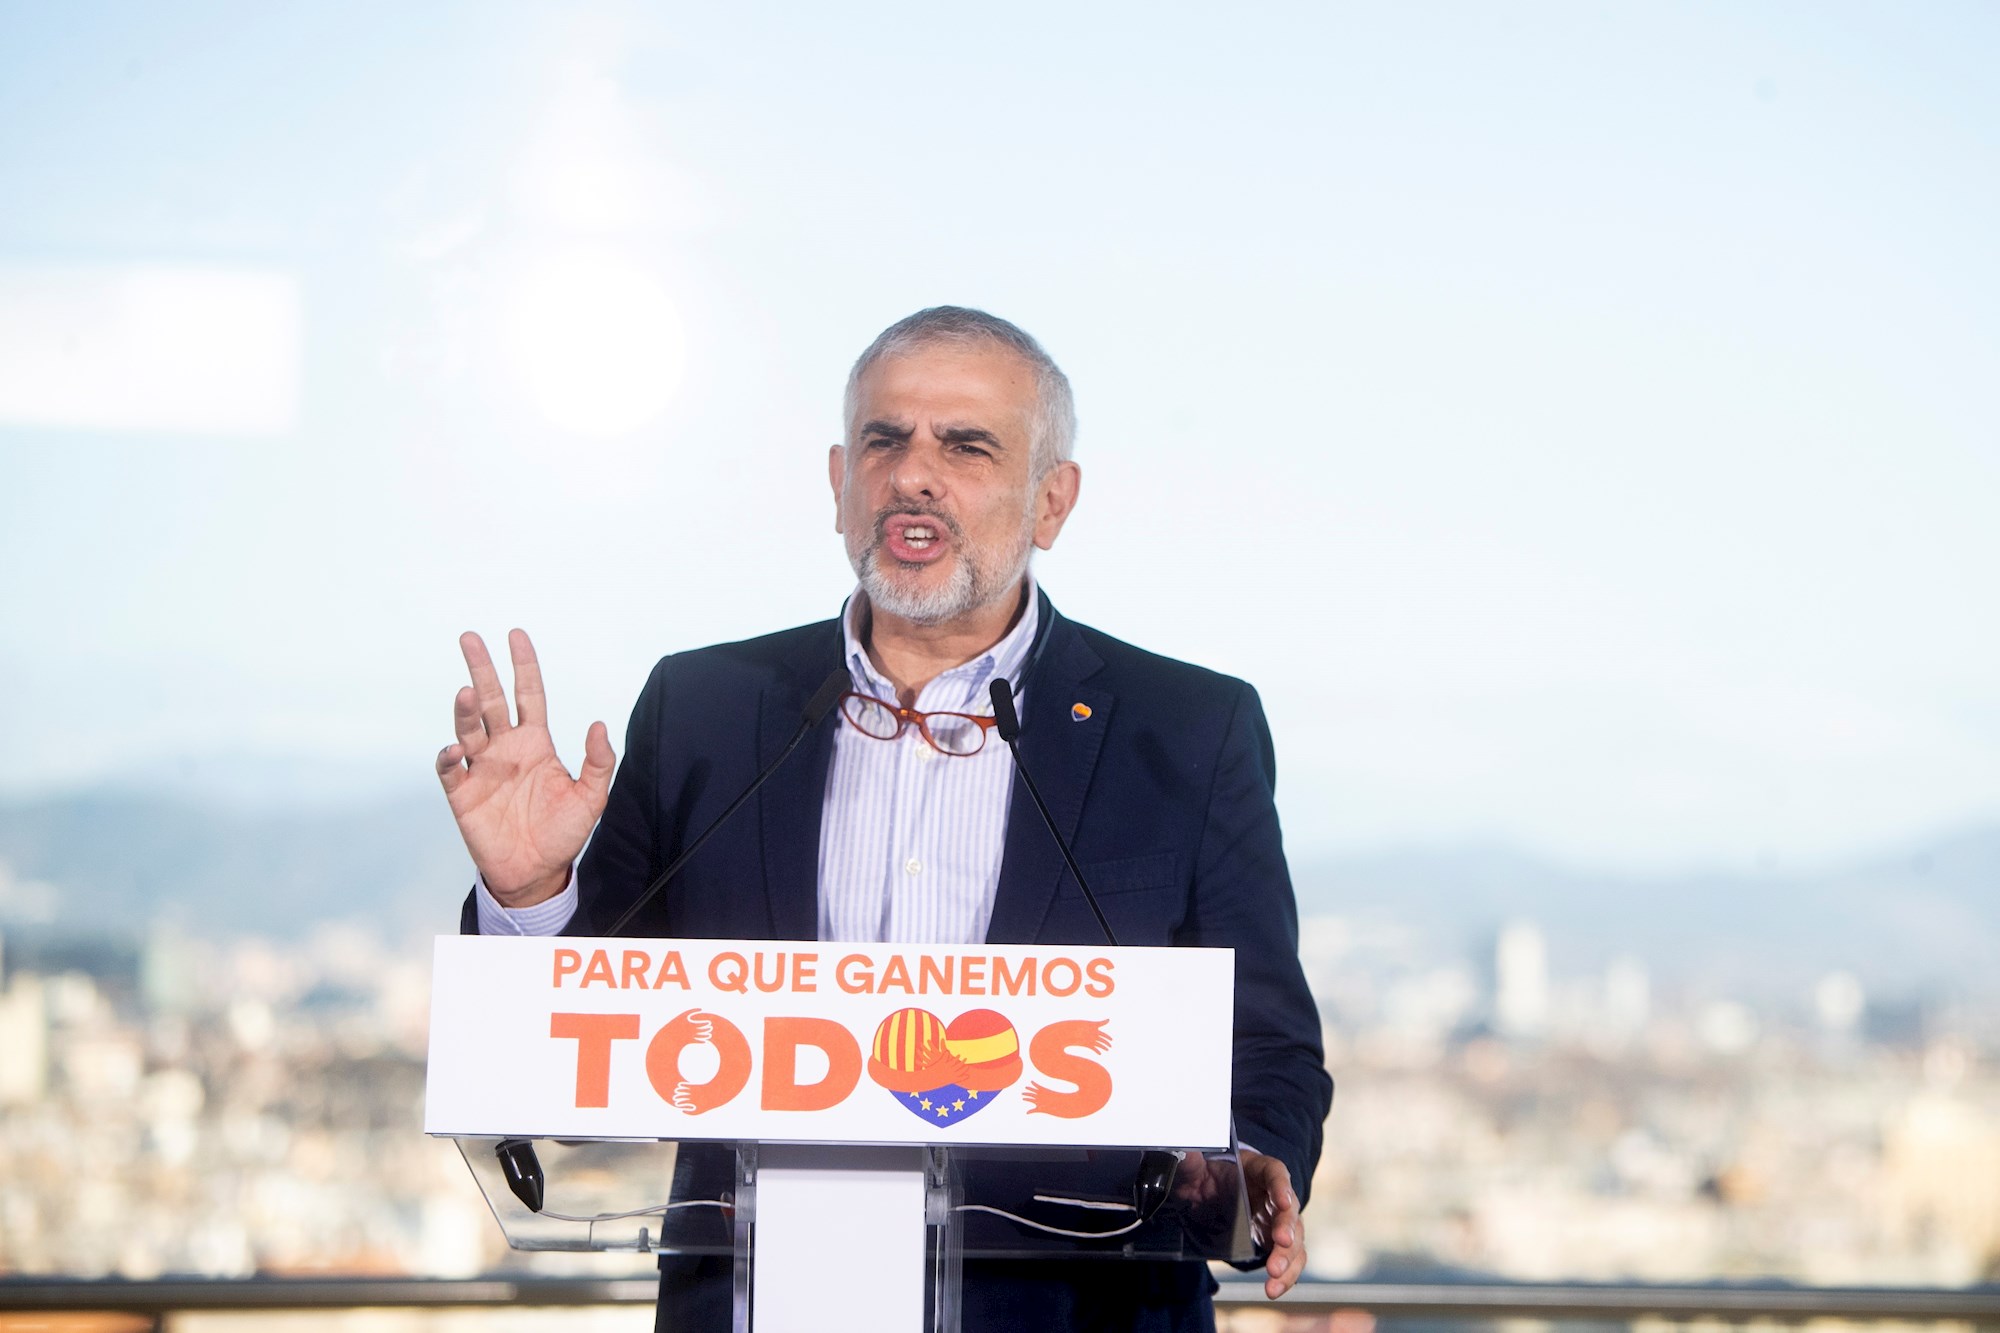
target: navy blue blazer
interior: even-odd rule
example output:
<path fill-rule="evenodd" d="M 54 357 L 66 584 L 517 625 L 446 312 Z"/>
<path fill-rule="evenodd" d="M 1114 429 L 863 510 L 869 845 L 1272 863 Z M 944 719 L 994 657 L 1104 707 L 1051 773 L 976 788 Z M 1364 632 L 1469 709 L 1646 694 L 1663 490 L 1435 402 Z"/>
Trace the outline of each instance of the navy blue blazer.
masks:
<path fill-rule="evenodd" d="M 1246 682 L 1144 651 L 1057 615 L 1044 594 L 1040 609 L 1046 636 L 1027 669 L 1019 750 L 1123 945 L 1231 946 L 1237 951 L 1232 1104 L 1239 1139 L 1285 1161 L 1302 1201 L 1307 1193 L 1333 1091 L 1323 1060 L 1318 1017 L 1298 963 L 1296 910 L 1273 800 L 1274 752 L 1257 693 Z M 793 733 L 809 695 L 844 659 L 842 626 L 830 620 L 753 639 L 667 656 L 656 665 L 632 713 L 623 758 L 604 815 L 578 869 L 579 909 L 563 933 L 591 936 L 606 931 L 669 861 L 747 787 Z M 750 804 L 723 828 L 627 929 L 634 936 L 813 940 L 817 930 L 817 864 L 824 793 L 838 717 L 820 725 Z M 1097 945 L 1102 934 L 1018 778 L 1006 830 L 1001 877 L 987 939 L 990 943 Z M 1089 706 L 1087 721 L 1071 719 L 1077 702 Z M 477 930 L 469 899 L 463 928 Z"/>

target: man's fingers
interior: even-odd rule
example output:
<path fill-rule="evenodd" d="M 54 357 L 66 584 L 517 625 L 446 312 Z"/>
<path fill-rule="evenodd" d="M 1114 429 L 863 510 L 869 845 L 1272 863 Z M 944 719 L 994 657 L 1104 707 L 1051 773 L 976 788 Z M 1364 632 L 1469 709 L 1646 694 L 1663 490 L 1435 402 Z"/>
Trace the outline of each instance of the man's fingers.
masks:
<path fill-rule="evenodd" d="M 594 808 L 601 809 L 607 799 L 609 786 L 615 763 L 615 756 L 608 739 L 608 732 L 604 722 L 598 721 L 592 723 L 586 734 L 584 758 L 577 781 L 584 790 Z"/>
<path fill-rule="evenodd" d="M 1276 1299 L 1294 1286 L 1302 1273 L 1306 1259 L 1304 1237 L 1297 1196 L 1291 1186 L 1289 1172 L 1281 1160 L 1246 1150 L 1242 1156 L 1244 1174 L 1264 1235 L 1272 1250 L 1267 1258 L 1265 1292 L 1270 1299 Z"/>
<path fill-rule="evenodd" d="M 1306 1260 L 1306 1250 L 1300 1215 L 1288 1196 L 1287 1203 L 1273 1223 L 1274 1249 L 1267 1263 L 1266 1295 L 1275 1300 L 1296 1283 L 1303 1271 Z"/>
<path fill-rule="evenodd" d="M 510 631 L 508 641 L 513 668 L 516 710 L 520 726 L 546 725 L 546 708 L 544 688 L 537 658 L 527 633 L 517 628 Z"/>
<path fill-rule="evenodd" d="M 488 744 L 489 736 L 482 722 L 474 689 L 470 685 L 459 688 L 454 702 L 453 719 L 454 732 L 462 752 L 460 758 L 467 759 L 477 756 Z"/>
<path fill-rule="evenodd" d="M 1282 1254 L 1286 1260 L 1280 1272 L 1269 1278 L 1265 1285 L 1267 1298 L 1276 1299 L 1292 1288 L 1301 1276 L 1306 1259 L 1304 1244 L 1299 1244 L 1274 1253 L 1274 1259 Z"/>
<path fill-rule="evenodd" d="M 1284 1268 L 1292 1264 L 1296 1255 L 1303 1251 L 1303 1238 L 1297 1214 L 1293 1213 L 1281 1217 L 1273 1228 L 1274 1233 L 1272 1253 L 1267 1260 L 1267 1271 L 1275 1275 L 1281 1274 Z"/>
<path fill-rule="evenodd" d="M 1301 1235 L 1297 1242 L 1289 1249 L 1289 1261 L 1281 1278 L 1287 1288 L 1295 1284 L 1302 1275 L 1307 1261 L 1307 1252 Z"/>
<path fill-rule="evenodd" d="M 437 756 L 436 768 L 445 792 L 449 797 L 466 780 L 467 771 L 464 765 L 464 751 L 462 746 L 455 744 L 443 748 Z"/>
<path fill-rule="evenodd" d="M 468 631 L 460 636 L 460 646 L 471 675 L 472 685 L 477 697 L 480 716 L 489 734 L 504 732 L 512 726 L 507 700 L 496 671 L 482 639 L 476 633 Z"/>

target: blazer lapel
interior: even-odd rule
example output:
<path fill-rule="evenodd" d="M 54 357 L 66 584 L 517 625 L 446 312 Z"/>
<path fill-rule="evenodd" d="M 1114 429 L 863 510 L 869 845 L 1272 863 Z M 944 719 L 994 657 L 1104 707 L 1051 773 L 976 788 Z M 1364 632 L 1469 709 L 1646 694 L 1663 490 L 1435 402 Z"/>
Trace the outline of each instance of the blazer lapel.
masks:
<path fill-rule="evenodd" d="M 1075 833 L 1115 701 L 1111 693 L 1084 684 L 1104 665 L 1069 621 L 1056 617 L 1048 630 L 1050 637 L 1039 668 L 1032 669 L 1024 687 L 1024 706 L 1018 747 L 1022 764 L 1033 777 L 1055 823 L 1074 850 Z M 1017 773 L 1010 801 L 1000 880 L 987 937 L 989 943 L 1034 943 L 1059 892 L 1081 896 L 1027 789 Z M 1080 702 L 1090 710 L 1085 721 L 1073 721 L 1072 707 Z M 1042 614 L 1056 615 L 1044 597 Z"/>
<path fill-rule="evenodd" d="M 835 718 L 830 716 L 811 732 L 787 762 L 774 773 L 757 795 L 771 939 L 816 939 L 818 919 L 818 853 L 825 791 L 833 750 Z M 842 638 L 838 622 L 831 622 L 823 639 L 815 636 L 812 646 L 764 689 L 760 702 L 758 737 L 760 767 L 774 761 L 799 725 L 805 702 L 829 673 L 840 666 Z"/>

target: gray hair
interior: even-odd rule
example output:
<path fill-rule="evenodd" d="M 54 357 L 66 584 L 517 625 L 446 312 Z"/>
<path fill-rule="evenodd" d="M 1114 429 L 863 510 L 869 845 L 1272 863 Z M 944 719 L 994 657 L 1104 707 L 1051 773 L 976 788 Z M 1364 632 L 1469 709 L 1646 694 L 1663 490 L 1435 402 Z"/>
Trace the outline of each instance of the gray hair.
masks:
<path fill-rule="evenodd" d="M 856 425 L 860 381 L 865 372 L 882 360 L 940 344 L 967 346 L 983 343 L 997 345 L 1018 354 L 1032 369 L 1037 392 L 1030 456 L 1032 478 L 1038 482 L 1051 468 L 1072 456 L 1076 427 L 1073 396 L 1068 378 L 1034 338 L 1011 322 L 977 309 L 939 305 L 915 313 L 886 328 L 858 358 L 849 374 L 844 395 L 844 418 L 850 441 Z"/>

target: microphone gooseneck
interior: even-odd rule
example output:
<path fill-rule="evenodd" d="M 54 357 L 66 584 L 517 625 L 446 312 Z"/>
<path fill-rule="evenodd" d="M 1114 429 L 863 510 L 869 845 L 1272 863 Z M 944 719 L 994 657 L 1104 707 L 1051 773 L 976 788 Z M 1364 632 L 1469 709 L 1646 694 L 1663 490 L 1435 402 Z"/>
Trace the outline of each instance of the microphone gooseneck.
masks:
<path fill-rule="evenodd" d="M 850 688 L 851 679 L 845 667 L 834 670 L 825 678 L 804 707 L 799 724 L 781 751 L 743 792 L 710 823 L 707 828 L 672 861 L 605 933 L 617 937 L 637 913 L 647 906 L 720 827 L 730 819 L 764 784 L 799 746 L 807 735 L 833 710 L 841 695 Z"/>
<path fill-rule="evenodd" d="M 993 705 L 997 731 L 1012 757 L 1014 765 L 1044 823 L 1055 842 L 1069 871 L 1078 884 L 1109 945 L 1118 948 L 1118 941 L 1096 897 L 1089 887 L 1068 846 L 1019 755 L 1017 746 L 1020 724 L 1010 685 L 1004 678 L 994 678 L 989 687 L 989 694 Z"/>

